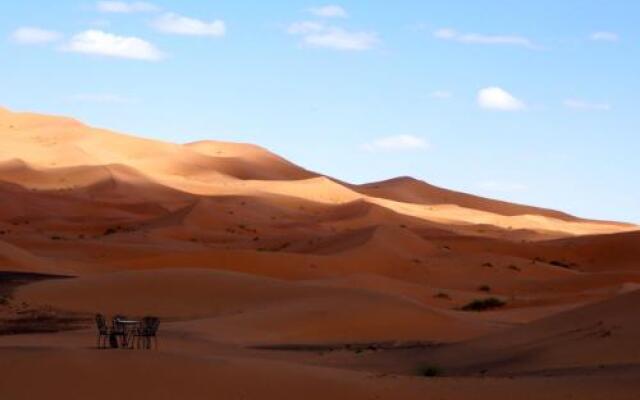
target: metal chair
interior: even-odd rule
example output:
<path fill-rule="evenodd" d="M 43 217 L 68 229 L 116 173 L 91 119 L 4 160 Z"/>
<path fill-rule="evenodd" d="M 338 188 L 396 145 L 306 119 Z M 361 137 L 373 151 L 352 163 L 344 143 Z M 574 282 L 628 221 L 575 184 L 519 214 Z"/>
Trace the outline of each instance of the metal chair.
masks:
<path fill-rule="evenodd" d="M 115 315 L 112 320 L 112 326 L 110 334 L 117 339 L 117 337 L 121 337 L 121 342 L 124 347 L 127 343 L 127 331 L 125 325 L 118 322 L 121 320 L 126 320 L 127 317 L 123 315 Z"/>
<path fill-rule="evenodd" d="M 142 343 L 145 349 L 151 349 L 151 340 L 153 339 L 155 345 L 155 349 L 158 349 L 157 333 L 159 326 L 160 322 L 159 318 L 155 317 L 144 317 L 142 321 L 141 326 L 135 331 L 134 335 L 136 342 L 136 348 L 140 348 L 140 344 Z"/>
<path fill-rule="evenodd" d="M 109 339 L 111 333 L 108 326 L 107 327 L 106 321 L 104 315 L 100 314 L 96 314 L 95 318 L 98 331 L 97 338 L 97 348 L 105 348 L 107 344 L 107 340 Z"/>

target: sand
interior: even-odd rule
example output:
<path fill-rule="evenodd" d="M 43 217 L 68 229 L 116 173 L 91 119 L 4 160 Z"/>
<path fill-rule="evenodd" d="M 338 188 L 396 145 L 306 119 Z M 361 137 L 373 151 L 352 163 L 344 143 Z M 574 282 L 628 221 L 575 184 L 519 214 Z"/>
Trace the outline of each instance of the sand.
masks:
<path fill-rule="evenodd" d="M 535 398 L 631 399 L 640 397 L 640 355 L 637 351 L 638 324 L 634 314 L 640 300 L 640 227 L 631 224 L 576 217 L 562 212 L 499 201 L 443 189 L 406 177 L 356 186 L 302 168 L 260 147 L 249 144 L 208 141 L 184 144 L 166 143 L 90 127 L 70 118 L 13 112 L 0 108 L 0 271 L 64 275 L 66 279 L 22 279 L 0 273 L 0 399 L 223 398 L 305 398 L 394 399 L 398 398 L 485 399 Z M 156 315 L 162 319 L 159 350 L 96 350 L 92 316 L 97 312 L 132 316 Z M 480 312 L 461 310 L 470 302 L 491 297 L 504 301 L 503 307 Z M 430 378 L 418 375 L 429 365 L 444 376 Z"/>

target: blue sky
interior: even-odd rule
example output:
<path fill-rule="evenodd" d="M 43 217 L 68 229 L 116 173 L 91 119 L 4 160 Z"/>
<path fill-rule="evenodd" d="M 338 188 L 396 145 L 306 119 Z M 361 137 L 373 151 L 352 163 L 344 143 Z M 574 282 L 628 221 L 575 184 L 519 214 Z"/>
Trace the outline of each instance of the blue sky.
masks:
<path fill-rule="evenodd" d="M 214 139 L 258 143 L 310 169 L 356 183 L 410 175 L 444 187 L 507 200 L 565 210 L 580 216 L 640 222 L 640 115 L 638 111 L 640 87 L 640 3 L 628 1 L 459 1 L 288 1 L 266 2 L 233 0 L 201 1 L 194 0 L 137 2 L 68 0 L 46 1 L 0 2 L 0 105 L 13 109 L 70 115 L 97 126 L 175 142 Z"/>

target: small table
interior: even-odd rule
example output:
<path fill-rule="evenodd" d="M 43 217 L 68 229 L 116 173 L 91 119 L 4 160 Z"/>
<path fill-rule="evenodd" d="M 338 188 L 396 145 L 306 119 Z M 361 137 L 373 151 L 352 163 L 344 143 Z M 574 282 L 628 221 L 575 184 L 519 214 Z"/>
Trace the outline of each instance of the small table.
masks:
<path fill-rule="evenodd" d="M 134 320 L 127 320 L 117 319 L 114 321 L 118 324 L 122 325 L 124 330 L 124 333 L 122 341 L 122 347 L 124 348 L 128 348 L 129 344 L 128 340 L 129 336 L 135 329 L 137 327 L 140 325 L 140 321 Z"/>

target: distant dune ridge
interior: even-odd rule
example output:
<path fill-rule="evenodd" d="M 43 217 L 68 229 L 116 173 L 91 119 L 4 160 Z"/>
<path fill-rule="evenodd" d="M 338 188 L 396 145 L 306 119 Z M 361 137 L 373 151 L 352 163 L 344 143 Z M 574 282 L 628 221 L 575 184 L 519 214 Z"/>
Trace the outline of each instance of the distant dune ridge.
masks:
<path fill-rule="evenodd" d="M 640 281 L 640 228 L 631 224 L 583 219 L 562 212 L 494 200 L 440 188 L 406 176 L 357 186 L 304 169 L 256 145 L 213 141 L 173 144 L 93 128 L 69 118 L 14 112 L 0 108 L 0 270 L 66 275 L 74 278 L 41 281 L 17 287 L 0 307 L 0 324 L 23 308 L 87 316 L 95 312 L 158 315 L 163 319 L 163 349 L 148 358 L 87 351 L 94 338 L 92 328 L 55 334 L 0 336 L 0 361 L 0 378 L 0 398 L 36 398 L 71 383 L 66 373 L 80 374 L 84 363 L 99 365 L 101 373 L 119 377 L 133 393 L 145 393 L 143 383 L 120 374 L 125 362 L 137 371 L 152 369 L 168 379 L 159 384 L 157 398 L 179 398 L 171 366 L 188 370 L 179 379 L 187 389 L 182 398 L 204 398 L 212 389 L 205 383 L 215 373 L 217 389 L 233 398 L 261 396 L 269 385 L 259 379 L 242 390 L 236 387 L 242 374 L 265 374 L 291 388 L 287 393 L 322 398 L 348 394 L 350 398 L 399 398 L 420 398 L 426 390 L 445 398 L 464 398 L 465 393 L 493 399 L 546 388 L 550 399 L 576 395 L 580 398 L 623 398 L 639 389 L 640 354 L 631 348 L 637 327 L 629 310 L 637 306 Z M 414 374 L 427 363 L 459 377 L 435 385 L 422 378 L 390 378 L 386 374 Z M 37 360 L 56 371 L 38 388 L 28 387 L 30 365 Z M 500 307 L 480 312 L 462 311 L 470 302 L 491 298 L 500 299 Z M 254 350 L 254 346 L 294 346 L 325 349 L 309 353 Z M 92 377 L 78 386 L 78 398 L 103 382 Z M 404 343 L 419 343 L 412 349 L 381 350 L 378 346 L 399 346 Z M 336 346 L 364 344 L 363 350 L 329 351 Z M 274 398 L 287 391 L 272 389 Z M 502 377 L 518 375 L 515 383 Z M 434 343 L 449 343 L 434 349 Z"/>

